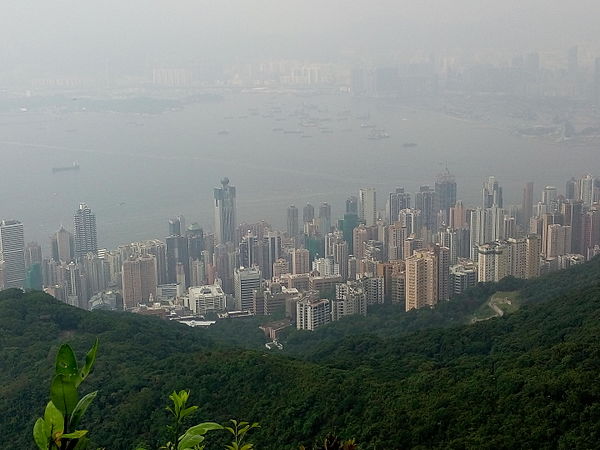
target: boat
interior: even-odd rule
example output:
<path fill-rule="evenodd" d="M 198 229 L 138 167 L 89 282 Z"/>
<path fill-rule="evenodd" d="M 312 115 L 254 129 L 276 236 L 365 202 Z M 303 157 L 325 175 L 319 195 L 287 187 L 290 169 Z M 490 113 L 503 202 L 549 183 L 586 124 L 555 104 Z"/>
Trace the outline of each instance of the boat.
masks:
<path fill-rule="evenodd" d="M 53 173 L 61 172 L 66 171 L 75 171 L 80 169 L 80 167 L 78 163 L 77 162 L 73 162 L 72 165 L 68 166 L 58 167 L 53 167 L 52 170 Z"/>
<path fill-rule="evenodd" d="M 229 133 L 229 131 L 227 130 L 222 130 L 218 132 L 218 135 L 228 135 Z"/>
<path fill-rule="evenodd" d="M 419 144 L 411 142 L 410 142 L 406 143 L 404 143 L 403 146 L 404 148 L 408 148 L 415 147 Z"/>

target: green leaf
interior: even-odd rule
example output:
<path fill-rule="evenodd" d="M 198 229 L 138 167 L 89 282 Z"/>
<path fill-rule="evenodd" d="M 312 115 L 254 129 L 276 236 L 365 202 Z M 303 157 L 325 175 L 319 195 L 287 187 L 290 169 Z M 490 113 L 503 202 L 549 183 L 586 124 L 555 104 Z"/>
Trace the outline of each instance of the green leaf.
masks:
<path fill-rule="evenodd" d="M 73 377 L 77 376 L 78 368 L 76 358 L 74 353 L 71 347 L 67 344 L 63 344 L 59 349 L 56 358 L 56 374 L 60 374 L 65 375 L 70 377 L 73 376 Z"/>
<path fill-rule="evenodd" d="M 62 435 L 61 438 L 75 439 L 79 439 L 86 435 L 89 432 L 86 430 L 78 430 L 73 432 L 65 434 Z"/>
<path fill-rule="evenodd" d="M 198 408 L 198 406 L 192 406 L 182 410 L 180 413 L 180 418 L 182 419 L 187 416 L 191 414 L 197 410 Z"/>
<path fill-rule="evenodd" d="M 197 445 L 203 441 L 204 441 L 204 437 L 201 435 L 189 435 L 185 434 L 181 439 L 177 447 L 178 450 L 191 449 L 192 449 Z"/>
<path fill-rule="evenodd" d="M 50 440 L 50 436 L 47 432 L 46 423 L 43 418 L 38 418 L 34 426 L 33 430 L 33 434 L 34 440 L 36 444 L 40 450 L 48 450 Z"/>
<path fill-rule="evenodd" d="M 73 411 L 71 415 L 70 421 L 70 425 L 74 427 L 78 425 L 82 417 L 89 406 L 96 397 L 98 392 L 97 390 L 93 392 L 89 393 L 79 400 Z"/>
<path fill-rule="evenodd" d="M 205 422 L 207 423 L 202 423 L 191 427 L 185 432 L 184 436 L 188 434 L 199 435 L 205 435 L 208 431 L 217 430 L 221 430 L 225 428 L 217 423 L 209 422 Z"/>
<path fill-rule="evenodd" d="M 79 397 L 75 384 L 75 380 L 68 376 L 61 374 L 57 374 L 54 378 L 51 385 L 51 399 L 55 406 L 65 417 L 69 417 L 78 403 Z"/>
<path fill-rule="evenodd" d="M 97 337 L 95 342 L 91 349 L 90 349 L 86 355 L 86 360 L 84 365 L 80 370 L 78 379 L 75 386 L 79 386 L 83 380 L 85 380 L 92 370 L 95 362 L 96 354 L 98 349 L 99 341 Z"/>
<path fill-rule="evenodd" d="M 46 433 L 51 436 L 55 433 L 58 432 L 62 433 L 64 430 L 64 418 L 60 410 L 56 407 L 52 401 L 47 404 L 44 415 L 44 420 L 46 427 Z"/>

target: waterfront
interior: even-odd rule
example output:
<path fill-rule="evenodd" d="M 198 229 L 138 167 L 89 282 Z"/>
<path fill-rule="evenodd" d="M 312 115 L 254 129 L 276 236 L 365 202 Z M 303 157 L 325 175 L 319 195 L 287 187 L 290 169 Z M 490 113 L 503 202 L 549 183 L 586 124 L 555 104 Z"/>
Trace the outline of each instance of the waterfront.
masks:
<path fill-rule="evenodd" d="M 48 108 L 0 114 L 0 152 L 3 158 L 3 174 L 0 184 L 0 210 L 3 217 L 23 220 L 27 240 L 36 240 L 47 246 L 48 236 L 62 224 L 71 229 L 73 211 L 81 201 L 87 202 L 97 215 L 99 245 L 110 248 L 120 243 L 167 235 L 167 218 L 179 214 L 212 230 L 212 188 L 226 175 L 238 189 L 239 221 L 266 220 L 283 229 L 288 204 L 331 202 L 334 218 L 341 214 L 344 200 L 363 186 L 373 186 L 378 190 L 378 206 L 383 209 L 387 192 L 400 185 L 414 192 L 422 184 L 433 184 L 436 175 L 446 164 L 458 182 L 458 198 L 469 204 L 479 204 L 481 184 L 488 175 L 495 175 L 505 190 L 505 203 L 520 203 L 523 182 L 533 180 L 539 193 L 544 184 L 555 184 L 561 192 L 566 178 L 596 171 L 597 147 L 554 143 L 516 136 L 500 128 L 401 105 L 340 95 L 304 96 L 266 93 L 228 93 L 222 100 L 195 103 L 156 114 Z M 52 174 L 52 167 L 71 165 L 76 160 L 81 170 Z M 369 139 L 372 127 L 389 134 L 389 138 Z"/>

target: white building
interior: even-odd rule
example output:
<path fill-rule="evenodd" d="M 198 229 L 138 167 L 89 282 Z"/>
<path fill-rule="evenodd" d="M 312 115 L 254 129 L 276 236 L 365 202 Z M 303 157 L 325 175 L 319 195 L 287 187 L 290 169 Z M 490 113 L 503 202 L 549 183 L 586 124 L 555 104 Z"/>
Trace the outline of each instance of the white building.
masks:
<path fill-rule="evenodd" d="M 185 301 L 185 306 L 189 308 L 195 315 L 203 315 L 209 312 L 221 312 L 226 310 L 226 296 L 220 286 L 216 285 L 203 285 L 205 286 L 193 287 L 189 287 L 188 296 Z"/>
<path fill-rule="evenodd" d="M 331 305 L 329 299 L 320 299 L 312 297 L 306 297 L 297 302 L 296 309 L 297 330 L 308 330 L 312 331 L 319 327 L 328 323 L 331 321 Z"/>
<path fill-rule="evenodd" d="M 359 190 L 359 215 L 360 219 L 364 222 L 366 226 L 372 226 L 376 224 L 377 215 L 376 192 L 374 188 L 364 188 Z"/>
<path fill-rule="evenodd" d="M 261 272 L 257 265 L 249 268 L 241 267 L 234 270 L 234 276 L 235 309 L 241 311 L 253 311 L 253 291 L 260 289 L 262 279 Z"/>
<path fill-rule="evenodd" d="M 336 284 L 336 296 L 334 301 L 332 302 L 331 309 L 332 320 L 335 321 L 345 316 L 360 314 L 366 316 L 367 312 L 367 297 L 363 288 L 358 282 L 348 282 L 344 284 Z"/>
<path fill-rule="evenodd" d="M 325 276 L 340 275 L 339 265 L 335 263 L 332 257 L 325 258 L 318 258 L 313 261 L 312 266 L 312 270 L 318 272 L 321 276 Z"/>
<path fill-rule="evenodd" d="M 4 261 L 3 268 L 4 279 L 0 281 L 0 285 L 4 288 L 22 288 L 24 285 L 26 269 L 25 271 L 24 247 L 25 249 L 23 224 L 15 220 L 3 220 L 0 224 L 0 261 Z"/>

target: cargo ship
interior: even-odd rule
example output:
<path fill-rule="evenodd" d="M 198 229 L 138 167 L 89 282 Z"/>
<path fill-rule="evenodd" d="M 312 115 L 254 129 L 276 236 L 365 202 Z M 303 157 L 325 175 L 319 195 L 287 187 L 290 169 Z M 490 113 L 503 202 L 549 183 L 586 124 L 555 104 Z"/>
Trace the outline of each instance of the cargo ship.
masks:
<path fill-rule="evenodd" d="M 66 171 L 75 171 L 80 169 L 80 167 L 78 163 L 77 162 L 73 162 L 72 165 L 68 166 L 58 167 L 53 167 L 52 170 L 53 173 L 61 172 Z"/>

